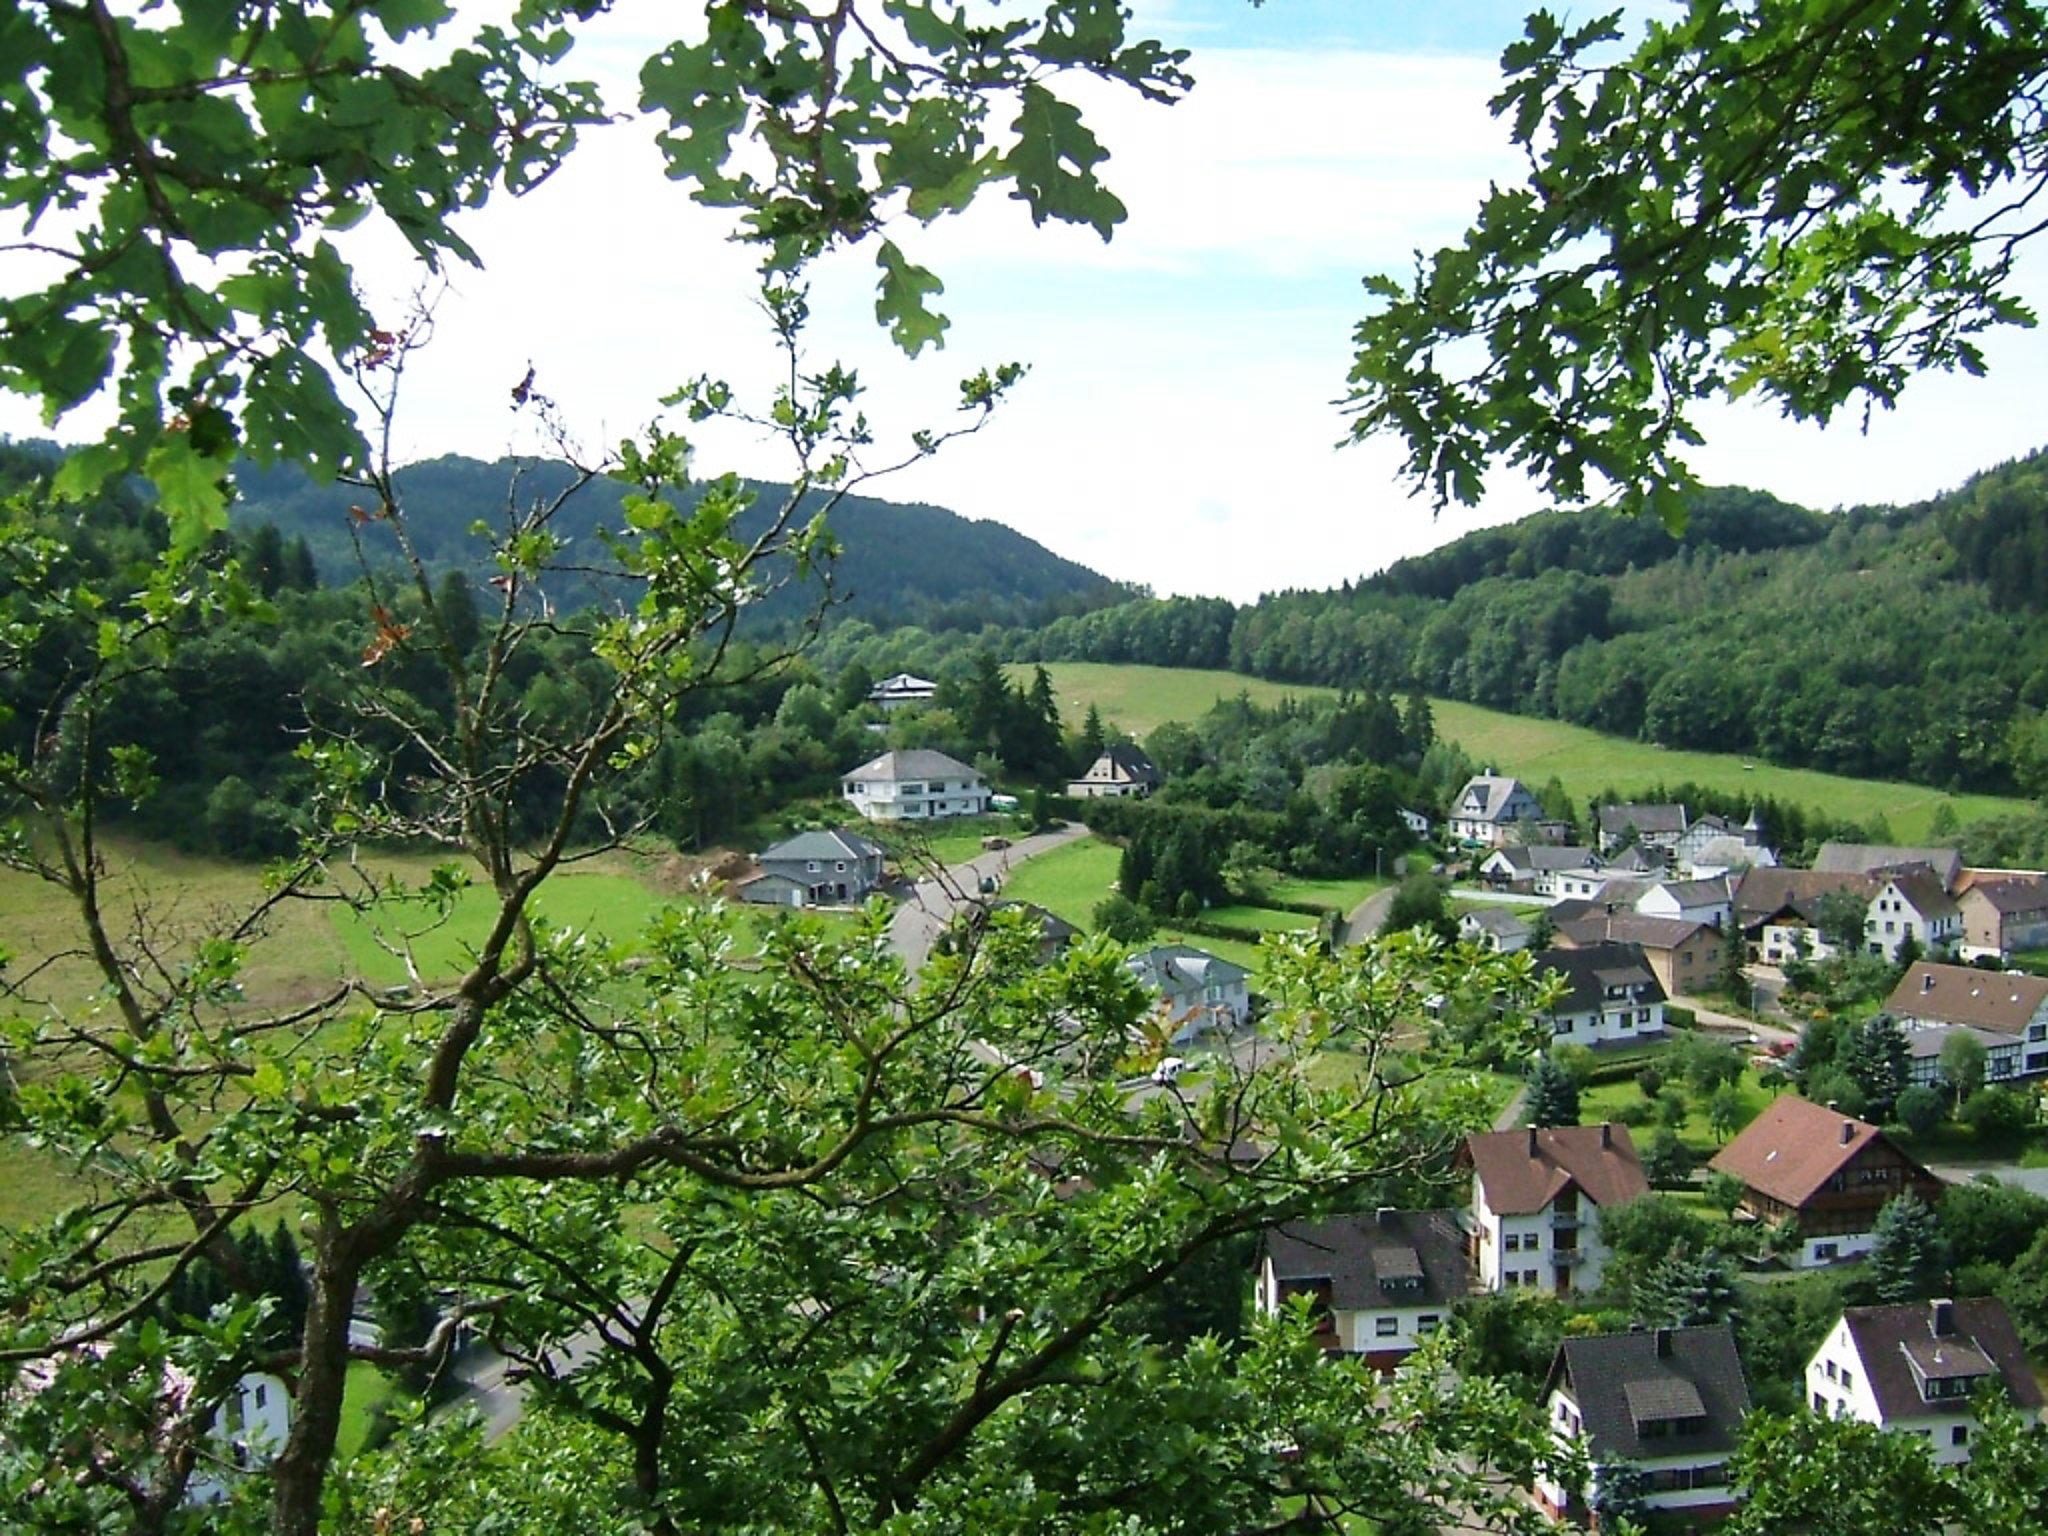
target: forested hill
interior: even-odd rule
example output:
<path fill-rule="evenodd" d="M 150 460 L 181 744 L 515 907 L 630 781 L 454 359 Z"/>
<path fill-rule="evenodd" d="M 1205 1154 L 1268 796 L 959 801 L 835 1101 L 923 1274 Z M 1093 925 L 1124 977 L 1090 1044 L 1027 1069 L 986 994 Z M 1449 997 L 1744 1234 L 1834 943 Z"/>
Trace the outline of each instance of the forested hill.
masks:
<path fill-rule="evenodd" d="M 831 525 L 844 550 L 834 567 L 833 582 L 841 613 L 880 623 L 978 629 L 986 623 L 1039 624 L 1125 597 L 1128 591 L 999 523 L 967 519 L 943 508 L 850 495 L 832 512 Z M 474 561 L 479 543 L 467 530 L 504 507 L 518 474 L 521 497 L 544 495 L 569 483 L 566 465 L 446 456 L 407 467 L 398 475 L 412 532 L 427 558 L 441 569 Z M 235 476 L 242 495 L 232 514 L 239 525 L 274 523 L 287 538 L 304 535 L 325 580 L 346 580 L 354 570 L 347 510 L 362 494 L 343 487 L 317 485 L 298 470 L 243 466 Z M 557 528 L 596 555 L 598 529 L 618 527 L 622 486 L 598 481 L 567 506 Z M 815 584 L 784 588 L 760 606 L 765 618 L 788 618 L 807 612 L 819 592 Z M 786 488 L 764 483 L 756 515 L 764 520 Z M 556 600 L 572 604 L 594 594 L 564 588 Z"/>
<path fill-rule="evenodd" d="M 1279 680 L 1428 692 L 1674 746 L 1750 753 L 1781 763 L 1958 788 L 2048 794 L 2048 493 L 2048 453 L 1986 472 L 1957 491 L 1920 505 L 1816 513 L 1749 490 L 1712 490 L 1697 497 L 1683 536 L 1604 512 L 1553 512 L 1481 532 L 1333 591 L 1276 593 L 1242 610 L 1215 598 L 1139 601 L 1057 621 L 1040 632 L 1022 659 L 1123 661 L 1233 669 Z"/>

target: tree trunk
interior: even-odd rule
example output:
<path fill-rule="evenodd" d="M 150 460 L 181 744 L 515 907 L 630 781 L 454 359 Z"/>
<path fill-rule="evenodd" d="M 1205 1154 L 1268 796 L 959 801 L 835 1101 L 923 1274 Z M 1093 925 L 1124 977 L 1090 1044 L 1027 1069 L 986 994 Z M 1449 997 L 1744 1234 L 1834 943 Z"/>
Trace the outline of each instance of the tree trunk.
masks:
<path fill-rule="evenodd" d="M 357 1292 L 360 1265 L 353 1255 L 341 1255 L 334 1234 L 322 1229 L 318 1241 L 306 1317 L 292 1423 L 285 1447 L 273 1467 L 273 1529 L 276 1536 L 317 1536 L 325 1476 L 332 1459 L 339 1426 L 348 1365 L 348 1328 Z"/>

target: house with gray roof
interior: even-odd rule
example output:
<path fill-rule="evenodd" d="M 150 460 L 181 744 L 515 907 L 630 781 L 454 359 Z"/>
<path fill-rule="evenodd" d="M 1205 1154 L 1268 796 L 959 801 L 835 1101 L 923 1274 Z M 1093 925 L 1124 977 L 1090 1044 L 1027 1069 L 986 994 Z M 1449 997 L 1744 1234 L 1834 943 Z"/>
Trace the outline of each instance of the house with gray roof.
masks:
<path fill-rule="evenodd" d="M 1664 1007 L 1669 995 L 1639 944 L 1595 941 L 1581 944 L 1552 946 L 1535 956 L 1534 963 L 1539 976 L 1554 973 L 1563 979 L 1564 993 L 1552 1007 L 1550 1020 L 1556 1042 L 1598 1047 L 1660 1037 L 1665 1031 Z"/>
<path fill-rule="evenodd" d="M 1392 1369 L 1444 1323 L 1470 1288 L 1471 1272 L 1467 1237 L 1454 1210 L 1409 1211 L 1383 1208 L 1376 1212 L 1289 1223 L 1269 1231 L 1263 1239 L 1256 1289 L 1257 1305 L 1263 1315 L 1276 1315 L 1297 1296 L 1307 1295 L 1317 1323 L 1317 1339 L 1329 1352 L 1360 1356 L 1373 1369 Z"/>
<path fill-rule="evenodd" d="M 941 752 L 925 749 L 889 751 L 844 774 L 841 781 L 842 797 L 865 818 L 876 821 L 914 821 L 986 814 L 992 792 L 975 769 Z"/>
<path fill-rule="evenodd" d="M 1963 933 L 1959 954 L 1966 960 L 1984 957 L 2003 959 L 2017 951 L 2048 947 L 2048 880 L 2030 875 L 1981 878 L 1980 872 L 1972 871 L 1974 878 L 1957 898 L 1962 917 Z"/>
<path fill-rule="evenodd" d="M 1717 978 L 1724 961 L 1724 947 L 1740 941 L 1708 925 L 1691 920 L 1650 917 L 1631 910 L 1613 911 L 1604 908 L 1555 923 L 1559 946 L 1573 948 L 1612 942 L 1638 948 L 1667 996 L 1696 995 L 1710 986 Z"/>
<path fill-rule="evenodd" d="M 1600 1480 L 1622 1466 L 1639 1475 L 1645 1509 L 1700 1521 L 1729 1512 L 1735 1505 L 1727 1468 L 1751 1400 L 1730 1324 L 1723 1322 L 1704 1327 L 1654 1329 L 1563 1340 L 1543 1388 L 1545 1418 L 1560 1447 L 1578 1447 L 1590 1472 L 1585 1487 L 1564 1487 L 1550 1471 L 1540 1474 L 1532 1492 L 1553 1518 L 1582 1522 L 1601 1501 Z"/>
<path fill-rule="evenodd" d="M 881 882 L 886 851 L 869 839 L 844 829 L 804 831 L 763 851 L 758 857 L 759 872 L 735 887 L 740 900 L 755 904 L 797 907 L 858 905 Z"/>
<path fill-rule="evenodd" d="M 1591 849 L 1580 847 L 1510 843 L 1494 849 L 1478 866 L 1478 874 L 1491 885 L 1542 896 L 1556 897 L 1561 894 L 1559 880 L 1565 873 L 1592 870 L 1599 862 Z"/>
<path fill-rule="evenodd" d="M 1249 970 L 1185 943 L 1160 946 L 1130 956 L 1125 963 L 1136 981 L 1161 998 L 1160 1006 L 1172 1028 L 1171 1039 L 1176 1044 L 1190 1043 L 1206 1034 L 1227 1033 L 1244 1023 L 1250 1014 Z"/>
<path fill-rule="evenodd" d="M 1163 776 L 1146 753 L 1131 742 L 1117 742 L 1106 746 L 1082 777 L 1068 782 L 1067 793 L 1074 798 L 1123 798 L 1148 796 L 1163 783 Z"/>
<path fill-rule="evenodd" d="M 935 681 L 919 677 L 906 672 L 892 675 L 874 684 L 868 694 L 870 701 L 878 704 L 886 711 L 908 704 L 930 703 L 935 699 L 938 685 Z"/>
<path fill-rule="evenodd" d="M 1498 847 L 1534 831 L 1544 818 L 1542 808 L 1534 795 L 1515 778 L 1491 773 L 1472 776 L 1453 802 L 1448 820 L 1452 838 Z"/>
<path fill-rule="evenodd" d="M 1532 925 L 1507 908 L 1496 906 L 1479 906 L 1460 915 L 1458 926 L 1460 939 L 1497 953 L 1511 953 L 1527 947 L 1533 935 Z"/>
<path fill-rule="evenodd" d="M 1963 869 L 1961 854 L 1949 847 L 1917 847 L 1855 844 L 1829 841 L 1823 844 L 1814 862 L 1813 869 L 1831 873 L 1875 874 L 1913 864 L 1923 864 L 1933 871 L 1945 891 L 1955 889 Z"/>
<path fill-rule="evenodd" d="M 1625 845 L 1659 849 L 1668 856 L 1688 827 L 1687 808 L 1681 803 L 1615 803 L 1600 806 L 1597 815 L 1599 850 L 1604 855 L 1611 854 Z"/>
<path fill-rule="evenodd" d="M 1914 940 L 1922 954 L 1942 954 L 1950 951 L 1963 935 L 1962 907 L 1950 896 L 1942 879 L 1926 865 L 1916 863 L 1876 873 L 1881 883 L 1872 899 L 1865 922 L 1865 945 L 1868 952 L 1896 962 L 1908 938 Z"/>

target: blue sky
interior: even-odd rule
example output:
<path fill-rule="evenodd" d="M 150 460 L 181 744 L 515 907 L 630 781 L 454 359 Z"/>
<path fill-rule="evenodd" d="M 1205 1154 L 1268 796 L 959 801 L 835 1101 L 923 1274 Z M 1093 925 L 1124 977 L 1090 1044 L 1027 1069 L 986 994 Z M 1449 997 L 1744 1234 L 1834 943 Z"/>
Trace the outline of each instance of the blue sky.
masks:
<path fill-rule="evenodd" d="M 1398 484 L 1396 444 L 1337 449 L 1350 330 L 1364 311 L 1360 277 L 1457 238 L 1491 178 L 1513 176 L 1519 164 L 1488 111 L 1500 49 L 1520 31 L 1522 6 L 1491 0 L 1268 0 L 1138 0 L 1139 20 L 1191 51 L 1197 90 L 1167 109 L 1090 85 L 1078 95 L 1112 157 L 1104 173 L 1131 213 L 1108 246 L 1086 230 L 1034 229 L 1015 202 L 989 197 L 963 217 L 892 233 L 943 277 L 954 327 L 944 350 L 907 363 L 873 325 L 873 253 L 835 254 L 813 274 L 813 357 L 858 367 L 884 443 L 945 419 L 960 377 L 985 363 L 1022 360 L 1032 373 L 985 433 L 871 490 L 1001 521 L 1102 572 L 1162 590 L 1251 598 L 1268 589 L 1333 586 L 1479 525 L 1535 510 L 1535 492 L 1512 473 L 1493 476 L 1483 508 L 1435 517 Z M 660 396 L 699 372 L 765 388 L 777 370 L 756 310 L 751 257 L 664 179 L 645 130 L 627 124 L 592 135 L 570 166 L 529 198 L 486 208 L 464 227 L 488 265 L 453 275 L 432 349 L 416 361 L 398 440 L 413 456 L 531 450 L 505 409 L 506 390 L 531 365 L 587 442 L 602 446 L 654 417 Z M 1819 507 L 1926 496 L 2043 440 L 2036 400 L 2048 397 L 2043 347 L 2029 334 L 1992 337 L 1990 380 L 1926 379 L 1864 437 L 1849 423 L 1821 433 L 1746 407 L 1711 410 L 1696 466 L 1710 481 L 1749 484 Z M 631 101 L 633 67 L 690 8 L 659 0 L 621 0 L 578 67 L 612 72 L 615 100 Z M 395 314 L 419 278 L 394 243 L 359 236 L 353 249 L 380 312 Z M 788 469 L 774 445 L 751 433 L 703 433 L 698 463 L 772 477 Z M 33 411 L 2 409 L 0 430 L 36 431 Z M 2048 295 L 2037 257 L 2022 276 L 2037 302 Z"/>

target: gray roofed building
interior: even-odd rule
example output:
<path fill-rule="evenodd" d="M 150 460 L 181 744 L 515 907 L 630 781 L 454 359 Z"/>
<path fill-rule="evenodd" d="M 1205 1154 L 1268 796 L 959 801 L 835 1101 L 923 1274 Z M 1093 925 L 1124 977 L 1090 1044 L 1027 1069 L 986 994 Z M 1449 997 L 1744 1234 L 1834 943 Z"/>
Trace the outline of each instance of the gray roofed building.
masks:
<path fill-rule="evenodd" d="M 1831 841 L 1823 844 L 1812 867 L 1821 872 L 1871 874 L 1915 864 L 1924 864 L 1936 874 L 1945 890 L 1954 888 L 1964 866 L 1958 849 L 1944 847 L 1912 847 L 1889 845 L 1866 845 Z"/>
<path fill-rule="evenodd" d="M 1082 777 L 1067 783 L 1067 794 L 1077 798 L 1141 797 L 1148 795 L 1163 782 L 1163 776 L 1146 753 L 1131 742 L 1118 742 L 1107 745 Z"/>
<path fill-rule="evenodd" d="M 1497 847 L 1509 840 L 1509 829 L 1519 824 L 1532 824 L 1542 821 L 1543 811 L 1535 796 L 1515 778 L 1496 774 L 1480 774 L 1470 778 L 1453 802 L 1448 819 L 1452 836 Z"/>
<path fill-rule="evenodd" d="M 1471 1276 L 1467 1237 L 1454 1211 L 1383 1211 L 1291 1223 L 1268 1232 L 1263 1239 L 1259 1287 L 1260 1310 L 1273 1314 L 1296 1294 L 1314 1298 L 1322 1343 L 1331 1350 L 1366 1355 L 1370 1364 L 1390 1366 L 1450 1316 L 1450 1308 L 1469 1292 Z"/>
<path fill-rule="evenodd" d="M 1479 944 L 1498 953 L 1510 953 L 1526 947 L 1533 934 L 1531 925 L 1513 912 L 1500 906 L 1478 906 L 1459 917 L 1459 931 L 1461 939 Z"/>
<path fill-rule="evenodd" d="M 928 749 L 888 751 L 841 776 L 842 796 L 866 818 L 880 821 L 921 820 L 984 814 L 989 808 L 991 792 L 975 769 L 941 752 Z"/>
<path fill-rule="evenodd" d="M 1249 1017 L 1249 970 L 1188 944 L 1157 946 L 1127 958 L 1126 966 L 1139 983 L 1158 995 L 1173 1027 L 1172 1040 L 1185 1044 L 1205 1034 L 1235 1028 Z"/>
<path fill-rule="evenodd" d="M 1564 1340 L 1550 1368 L 1543 1395 L 1553 1435 L 1561 1444 L 1579 1443 L 1594 1470 L 1587 1488 L 1570 1488 L 1540 1478 L 1534 1491 L 1547 1510 L 1560 1517 L 1577 1517 L 1599 1499 L 1599 1479 L 1605 1469 L 1624 1464 L 1642 1473 L 1645 1505 L 1652 1511 L 1684 1511 L 1695 1517 L 1731 1506 L 1726 1467 L 1751 1400 L 1729 1323 L 1701 1327 L 1647 1330 Z"/>
<path fill-rule="evenodd" d="M 761 872 L 734 887 L 742 900 L 753 904 L 797 906 L 835 906 L 856 904 L 864 900 L 882 879 L 886 851 L 870 839 L 843 829 L 803 831 L 763 851 L 758 860 Z"/>
<path fill-rule="evenodd" d="M 1633 836 L 1633 843 L 1670 850 L 1688 828 L 1687 810 L 1683 804 L 1655 803 L 1616 803 L 1599 806 L 1597 817 L 1599 844 L 1603 853 L 1611 852 Z"/>

